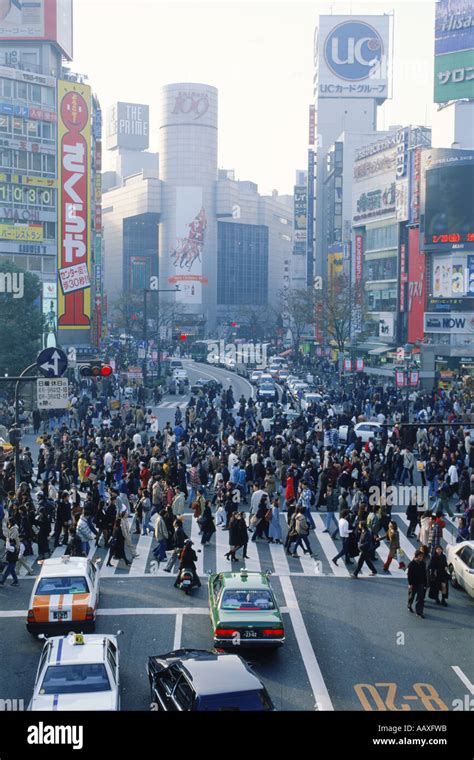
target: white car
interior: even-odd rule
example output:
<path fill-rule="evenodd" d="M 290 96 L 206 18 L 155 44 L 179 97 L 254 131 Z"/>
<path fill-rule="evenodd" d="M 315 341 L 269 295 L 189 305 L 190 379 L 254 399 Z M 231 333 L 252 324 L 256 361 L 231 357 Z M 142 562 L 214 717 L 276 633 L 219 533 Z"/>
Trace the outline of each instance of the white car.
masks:
<path fill-rule="evenodd" d="M 312 403 L 318 403 L 322 401 L 322 397 L 321 394 L 314 392 L 305 392 L 302 399 L 300 404 L 303 411 L 306 411 Z"/>
<path fill-rule="evenodd" d="M 187 373 L 185 369 L 179 368 L 177 368 L 173 370 L 173 378 L 177 381 L 182 382 L 186 384 L 189 382 Z"/>
<path fill-rule="evenodd" d="M 120 686 L 119 653 L 116 635 L 92 634 L 88 635 L 71 633 L 66 636 L 54 637 L 47 639 L 42 651 L 34 686 L 33 695 L 28 707 L 29 711 L 118 711 L 120 707 Z"/>
<path fill-rule="evenodd" d="M 374 439 L 383 435 L 385 428 L 376 422 L 361 422 L 354 425 L 354 429 L 356 437 L 360 437 L 363 443 L 367 443 L 370 439 Z M 344 425 L 339 427 L 339 437 L 340 441 L 345 442 L 348 440 L 348 426 Z M 391 435 L 392 431 L 388 430 L 388 435 Z"/>
<path fill-rule="evenodd" d="M 464 541 L 457 544 L 448 544 L 446 551 L 447 563 L 453 587 L 463 587 L 470 597 L 474 598 L 474 541 Z"/>
<path fill-rule="evenodd" d="M 263 373 L 262 370 L 255 370 L 251 373 L 250 377 L 250 381 L 254 384 L 258 383 Z"/>
<path fill-rule="evenodd" d="M 292 384 L 290 390 L 290 391 L 296 399 L 297 397 L 298 399 L 300 390 L 303 394 L 309 391 L 309 385 L 304 381 L 298 381 L 293 383 Z"/>
<path fill-rule="evenodd" d="M 67 626 L 67 630 L 94 630 L 100 592 L 98 559 L 93 562 L 86 558 L 65 555 L 41 561 L 41 571 L 34 584 L 30 599 L 27 618 L 27 630 L 33 634 L 48 631 L 58 632 L 59 627 Z"/>

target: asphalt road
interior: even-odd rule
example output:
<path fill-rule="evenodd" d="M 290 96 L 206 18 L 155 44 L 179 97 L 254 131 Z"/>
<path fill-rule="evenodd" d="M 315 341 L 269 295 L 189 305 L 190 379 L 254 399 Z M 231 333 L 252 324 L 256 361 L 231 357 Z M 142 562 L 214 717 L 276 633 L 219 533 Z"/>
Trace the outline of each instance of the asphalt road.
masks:
<path fill-rule="evenodd" d="M 283 614 L 287 643 L 276 652 L 243 651 L 244 658 L 251 662 L 279 710 L 435 711 L 474 708 L 474 655 L 471 638 L 474 601 L 463 591 L 450 588 L 449 608 L 437 607 L 428 600 L 423 620 L 407 612 L 407 577 L 392 564 L 392 574 L 370 578 L 365 571 L 358 580 L 352 579 L 343 564 L 338 569 L 329 561 L 339 547 L 323 530 L 321 515 L 315 515 L 317 529 L 310 538 L 317 560 L 287 558 L 282 546 L 249 543 L 248 570 L 272 571 L 271 582 Z M 129 569 L 101 567 L 101 596 L 97 632 L 124 631 L 119 640 L 121 659 L 121 697 L 123 710 L 148 710 L 150 701 L 146 667 L 148 655 L 161 654 L 181 646 L 212 648 L 206 583 L 189 598 L 173 587 L 173 578 L 153 563 L 151 538 L 139 538 L 139 556 Z M 26 707 L 31 696 L 42 643 L 26 631 L 25 620 L 33 580 L 21 575 L 19 588 L 0 587 L 0 699 L 22 699 Z M 205 582 L 205 571 L 225 571 L 230 567 L 223 556 L 227 548 L 228 534 L 219 529 L 199 556 L 199 573 Z M 223 370 L 206 367 L 188 368 L 191 381 L 208 374 L 233 383 L 235 398 L 250 392 L 246 381 Z M 160 425 L 174 420 L 174 409 L 169 403 L 187 403 L 183 397 L 166 397 L 157 409 Z M 403 510 L 398 513 L 402 544 L 411 558 L 417 543 L 407 537 Z M 197 527 L 186 514 L 185 531 L 198 543 Z M 447 532 L 448 543 L 454 541 L 454 526 L 450 521 Z M 90 556 L 105 558 L 105 550 L 92 548 Z M 379 570 L 383 559 L 384 546 L 379 551 Z"/>

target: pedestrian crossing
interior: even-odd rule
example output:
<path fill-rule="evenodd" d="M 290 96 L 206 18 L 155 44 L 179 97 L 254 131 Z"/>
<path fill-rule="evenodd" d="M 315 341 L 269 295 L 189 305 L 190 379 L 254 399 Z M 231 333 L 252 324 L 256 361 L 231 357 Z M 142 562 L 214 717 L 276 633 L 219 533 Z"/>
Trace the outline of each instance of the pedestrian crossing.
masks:
<path fill-rule="evenodd" d="M 202 549 L 197 554 L 197 571 L 199 576 L 205 576 L 209 573 L 223 572 L 245 568 L 250 571 L 263 572 L 269 571 L 276 576 L 326 577 L 349 578 L 354 566 L 346 567 L 343 558 L 339 559 L 337 567 L 332 561 L 342 547 L 341 539 L 333 539 L 331 533 L 325 533 L 324 513 L 312 513 L 316 529 L 310 532 L 309 539 L 314 556 L 305 555 L 300 548 L 298 559 L 288 555 L 283 545 L 269 543 L 265 540 L 249 541 L 247 551 L 249 559 L 243 560 L 241 548 L 237 553 L 239 560 L 235 562 L 228 561 L 224 555 L 229 551 L 229 533 L 218 526 L 209 544 L 202 546 L 199 525 L 189 512 L 184 517 L 184 528 L 187 535 L 193 540 L 195 549 Z M 157 545 L 153 535 L 138 535 L 132 532 L 134 547 L 139 556 L 133 559 L 129 567 L 124 562 L 113 559 L 110 568 L 106 564 L 109 551 L 102 546 L 96 547 L 95 542 L 91 542 L 88 557 L 92 560 L 100 559 L 99 571 L 102 578 L 112 578 L 171 577 L 165 571 L 166 563 L 156 561 L 152 551 Z M 392 513 L 399 526 L 400 544 L 405 554 L 404 561 L 407 566 L 419 544 L 416 538 L 407 538 L 408 521 L 403 513 Z M 387 542 L 382 540 L 376 552 L 378 559 L 376 566 L 382 578 L 406 578 L 406 571 L 399 569 L 396 557 L 392 561 L 389 574 L 383 573 L 382 564 L 386 561 L 389 551 Z M 446 518 L 443 546 L 455 542 L 456 534 L 455 520 Z M 37 576 L 40 568 L 34 555 L 24 558 Z M 286 515 L 281 513 L 280 518 L 283 536 L 287 533 Z M 64 555 L 65 546 L 54 548 L 52 558 Z M 27 570 L 20 566 L 18 574 L 21 578 L 28 578 Z M 359 577 L 370 574 L 368 568 L 364 565 Z M 134 531 L 134 517 L 130 517 L 130 529 Z M 176 573 L 178 568 L 177 562 L 171 574 Z"/>

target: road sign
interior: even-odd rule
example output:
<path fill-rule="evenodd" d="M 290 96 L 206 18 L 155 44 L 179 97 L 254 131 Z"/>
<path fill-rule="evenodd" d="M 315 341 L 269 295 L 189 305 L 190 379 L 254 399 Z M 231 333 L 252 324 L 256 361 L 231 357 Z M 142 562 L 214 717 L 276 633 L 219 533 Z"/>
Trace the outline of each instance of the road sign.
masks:
<path fill-rule="evenodd" d="M 67 378 L 56 378 L 48 379 L 37 379 L 37 405 L 39 410 L 47 409 L 64 409 L 68 407 L 69 403 L 69 391 Z"/>
<path fill-rule="evenodd" d="M 53 347 L 44 349 L 39 354 L 36 361 L 39 372 L 45 377 L 61 377 L 67 369 L 68 363 L 68 359 L 65 353 L 60 349 Z"/>
<path fill-rule="evenodd" d="M 69 347 L 68 350 L 67 354 L 67 358 L 68 366 L 72 368 L 76 368 L 77 358 L 77 352 L 75 347 Z"/>
<path fill-rule="evenodd" d="M 144 359 L 146 355 L 146 351 L 145 348 L 139 348 L 138 351 L 138 358 L 140 359 Z"/>

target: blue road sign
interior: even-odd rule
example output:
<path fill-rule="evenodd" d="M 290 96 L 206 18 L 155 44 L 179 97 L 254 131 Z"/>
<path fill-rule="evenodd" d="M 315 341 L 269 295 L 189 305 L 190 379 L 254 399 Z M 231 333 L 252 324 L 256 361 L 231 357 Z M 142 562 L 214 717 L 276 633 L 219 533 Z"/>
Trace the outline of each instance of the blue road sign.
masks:
<path fill-rule="evenodd" d="M 67 369 L 68 361 L 66 354 L 62 350 L 55 347 L 49 347 L 40 352 L 38 355 L 36 363 L 39 371 L 44 377 L 61 377 Z"/>

